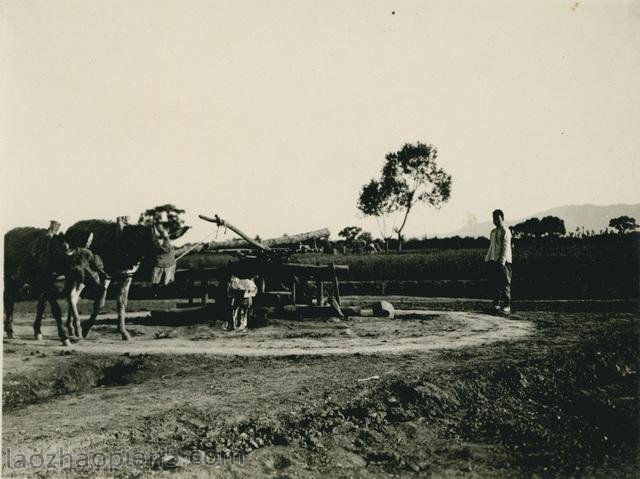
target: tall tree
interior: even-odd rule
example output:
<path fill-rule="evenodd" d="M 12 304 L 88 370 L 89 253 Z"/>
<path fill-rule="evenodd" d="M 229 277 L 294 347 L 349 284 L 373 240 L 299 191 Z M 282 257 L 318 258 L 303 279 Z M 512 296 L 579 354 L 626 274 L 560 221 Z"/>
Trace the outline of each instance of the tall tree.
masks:
<path fill-rule="evenodd" d="M 616 229 L 620 234 L 624 234 L 627 232 L 635 231 L 639 227 L 636 222 L 635 218 L 624 215 L 618 217 L 612 218 L 609 223 L 609 227 Z"/>
<path fill-rule="evenodd" d="M 406 144 L 396 152 L 388 153 L 385 157 L 385 161 L 379 180 L 373 179 L 362 188 L 358 201 L 357 207 L 364 215 L 373 216 L 382 221 L 381 234 L 387 240 L 389 235 L 386 229 L 386 220 L 392 216 L 397 216 L 397 220 L 394 224 L 392 230 L 398 239 L 398 250 L 401 250 L 402 238 L 402 233 L 407 223 L 408 216 L 416 204 L 423 203 L 439 209 L 450 197 L 453 178 L 437 165 L 437 149 L 434 145 L 418 142 L 414 144 Z"/>
<path fill-rule="evenodd" d="M 184 226 L 185 222 L 183 216 L 185 210 L 178 208 L 172 204 L 165 204 L 148 209 L 141 213 L 139 218 L 138 223 L 148 225 L 153 224 L 158 221 L 158 217 L 165 215 L 167 221 L 166 225 L 170 238 L 175 239 L 183 235 L 190 227 Z"/>

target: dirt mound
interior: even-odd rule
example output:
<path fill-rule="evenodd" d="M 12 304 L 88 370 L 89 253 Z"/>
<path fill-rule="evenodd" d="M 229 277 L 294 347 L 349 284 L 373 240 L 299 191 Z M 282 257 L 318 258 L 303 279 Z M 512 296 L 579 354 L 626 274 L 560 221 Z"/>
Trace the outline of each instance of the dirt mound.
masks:
<path fill-rule="evenodd" d="M 56 397 L 87 391 L 97 387 L 121 386 L 137 380 L 133 378 L 136 372 L 148 366 L 143 357 L 130 358 L 124 357 L 97 356 L 77 358 L 78 355 L 71 351 L 62 351 L 60 356 L 76 356 L 72 361 L 62 362 L 54 371 L 49 368 L 44 368 L 37 373 L 20 379 L 14 376 L 3 383 L 3 409 L 8 410 L 29 404 L 44 402 Z M 27 357 L 29 360 L 48 357 L 39 351 Z"/>
<path fill-rule="evenodd" d="M 253 461 L 264 463 L 267 456 L 272 470 L 295 469 L 295 465 L 277 451 L 280 446 L 292 447 L 305 457 L 314 456 L 316 465 L 321 468 L 325 463 L 319 456 L 335 467 L 337 456 L 343 462 L 337 467 L 358 468 L 365 464 L 381 466 L 387 473 L 431 473 L 437 475 L 452 463 L 473 464 L 476 475 L 500 476 L 500 468 L 528 475 L 534 472 L 548 476 L 559 474 L 593 475 L 595 464 L 606 465 L 611 460 L 622 470 L 633 463 L 617 462 L 612 458 L 633 457 L 637 448 L 637 410 L 631 397 L 637 386 L 637 374 L 633 372 L 638 360 L 638 349 L 632 335 L 620 331 L 608 338 L 596 338 L 540 359 L 523 359 L 499 365 L 478 365 L 456 370 L 455 375 L 442 371 L 409 379 L 394 378 L 370 381 L 349 401 L 343 404 L 330 399 L 317 402 L 299 413 L 280 418 L 250 419 L 225 430 L 206 427 L 198 433 L 199 438 L 184 443 L 184 451 L 202 451 L 227 457 L 244 454 L 252 458 L 254 451 L 268 449 Z M 427 452 L 422 445 L 411 446 L 412 438 L 432 436 L 437 431 Z M 462 472 L 471 472 L 470 466 L 462 466 Z M 482 447 L 478 443 L 496 445 Z"/>

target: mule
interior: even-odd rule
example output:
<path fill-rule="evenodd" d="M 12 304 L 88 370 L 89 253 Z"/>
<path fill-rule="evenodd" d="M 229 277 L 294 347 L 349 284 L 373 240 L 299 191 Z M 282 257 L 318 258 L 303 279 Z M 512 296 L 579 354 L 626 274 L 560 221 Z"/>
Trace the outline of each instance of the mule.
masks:
<path fill-rule="evenodd" d="M 60 292 L 56 287 L 56 280 L 67 273 L 68 265 L 68 246 L 63 235 L 58 233 L 59 223 L 53 221 L 51 226 L 47 229 L 30 227 L 18 227 L 7 232 L 4 237 L 4 286 L 3 297 L 5 318 L 4 323 L 4 329 L 7 337 L 12 338 L 14 334 L 13 321 L 15 303 L 20 292 L 27 285 L 33 289 L 38 299 L 34 328 L 35 339 L 42 339 L 41 326 L 45 308 L 48 301 L 55 321 L 60 339 L 64 345 L 69 345 L 69 338 L 65 330 L 62 320 L 62 314 L 58 301 L 58 296 Z"/>
<path fill-rule="evenodd" d="M 152 262 L 161 251 L 158 250 L 151 225 L 127 225 L 120 217 L 116 222 L 100 220 L 87 220 L 76 223 L 69 228 L 65 235 L 71 247 L 81 245 L 88 234 L 93 234 L 91 250 L 102 259 L 104 276 L 101 280 L 100 293 L 94 301 L 93 309 L 89 319 L 80 323 L 82 337 L 87 338 L 105 303 L 109 286 L 115 282 L 119 285 L 117 297 L 118 330 L 123 340 L 130 340 L 131 337 L 126 327 L 126 308 L 133 275 L 144 261 Z M 78 320 L 77 304 L 86 282 L 81 276 L 73 277 L 69 287 L 69 305 L 74 325 Z M 182 236 L 189 228 L 184 227 L 170 238 L 175 239 Z"/>

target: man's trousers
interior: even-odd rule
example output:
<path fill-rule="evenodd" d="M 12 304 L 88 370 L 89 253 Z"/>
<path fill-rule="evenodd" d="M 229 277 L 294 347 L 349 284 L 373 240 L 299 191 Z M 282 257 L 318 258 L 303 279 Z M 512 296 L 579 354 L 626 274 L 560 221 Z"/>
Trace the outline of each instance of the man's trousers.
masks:
<path fill-rule="evenodd" d="M 507 262 L 504 266 L 500 262 L 494 261 L 489 261 L 488 266 L 489 270 L 488 274 L 490 294 L 495 306 L 506 307 L 510 307 L 511 299 L 512 264 Z"/>

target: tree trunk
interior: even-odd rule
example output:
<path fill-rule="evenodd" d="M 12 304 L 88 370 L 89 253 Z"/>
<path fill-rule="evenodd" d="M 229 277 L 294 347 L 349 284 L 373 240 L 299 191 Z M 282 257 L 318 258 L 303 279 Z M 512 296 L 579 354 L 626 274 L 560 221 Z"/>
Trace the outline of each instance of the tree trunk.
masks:
<path fill-rule="evenodd" d="M 406 224 L 408 217 L 409 214 L 413 205 L 411 201 L 406 209 L 403 221 L 400 227 L 396 229 L 396 232 L 398 236 L 398 252 L 400 252 L 402 248 L 402 231 L 404 228 Z M 413 199 L 413 192 L 411 196 Z"/>

